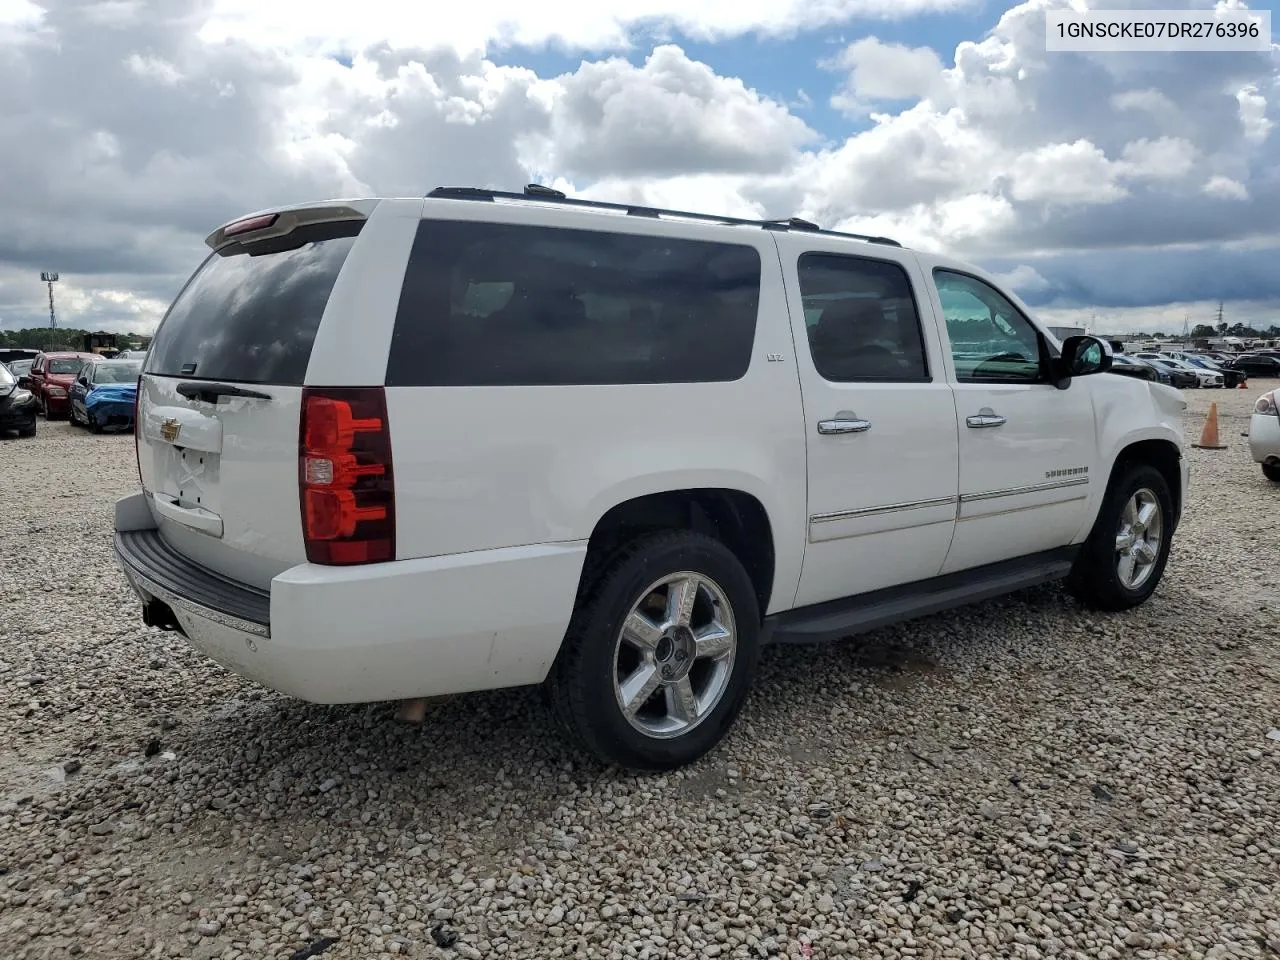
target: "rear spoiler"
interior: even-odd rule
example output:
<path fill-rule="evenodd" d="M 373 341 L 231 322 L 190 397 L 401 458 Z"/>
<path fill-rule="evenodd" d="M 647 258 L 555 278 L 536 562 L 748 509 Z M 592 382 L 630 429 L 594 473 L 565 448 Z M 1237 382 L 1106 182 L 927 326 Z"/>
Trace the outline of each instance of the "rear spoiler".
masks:
<path fill-rule="evenodd" d="M 205 243 L 215 251 L 231 243 L 247 240 L 256 241 L 285 236 L 302 226 L 322 223 L 365 220 L 369 214 L 349 205 L 326 205 L 264 212 L 237 219 L 221 226 L 206 238 Z"/>

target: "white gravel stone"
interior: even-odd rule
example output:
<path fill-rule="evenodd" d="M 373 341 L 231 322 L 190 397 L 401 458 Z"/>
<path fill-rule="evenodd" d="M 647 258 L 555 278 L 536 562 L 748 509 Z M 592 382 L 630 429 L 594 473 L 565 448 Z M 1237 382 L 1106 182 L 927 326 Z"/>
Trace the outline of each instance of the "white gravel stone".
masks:
<path fill-rule="evenodd" d="M 873 634 L 853 644 L 765 652 L 754 693 L 727 743 L 690 769 L 649 778 L 600 769 L 568 749 L 529 690 L 466 696 L 442 705 L 417 729 L 391 723 L 391 706 L 320 707 L 287 700 L 230 675 L 175 635 L 145 629 L 110 551 L 111 502 L 137 486 L 132 440 L 41 422 L 36 440 L 1 439 L 0 689 L 6 733 L 0 766 L 0 957 L 17 960 L 51 957 L 283 960 L 309 947 L 323 960 L 385 956 L 479 958 L 1034 958 L 1262 957 L 1280 953 L 1280 748 L 1280 653 L 1274 559 L 1280 555 L 1280 488 L 1264 481 L 1239 436 L 1262 382 L 1245 391 L 1189 391 L 1188 438 L 1198 435 L 1208 400 L 1217 400 L 1228 451 L 1189 450 L 1194 485 L 1165 581 L 1148 605 L 1120 617 L 1085 612 L 1052 586 Z"/>

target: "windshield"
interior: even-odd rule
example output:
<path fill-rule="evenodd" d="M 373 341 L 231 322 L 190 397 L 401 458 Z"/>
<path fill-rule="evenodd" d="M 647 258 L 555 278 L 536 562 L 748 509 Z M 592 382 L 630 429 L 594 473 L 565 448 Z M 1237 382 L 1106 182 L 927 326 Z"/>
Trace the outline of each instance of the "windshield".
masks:
<path fill-rule="evenodd" d="M 56 358 L 50 360 L 47 369 L 50 374 L 73 374 L 79 369 L 84 361 L 78 358 Z"/>
<path fill-rule="evenodd" d="M 27 374 L 32 364 L 31 360 L 24 360 L 22 361 L 15 361 L 9 365 L 9 371 L 15 376 L 22 376 Z"/>
<path fill-rule="evenodd" d="M 141 362 L 137 363 L 104 363 L 96 365 L 89 378 L 94 384 L 135 383 L 141 371 Z"/>

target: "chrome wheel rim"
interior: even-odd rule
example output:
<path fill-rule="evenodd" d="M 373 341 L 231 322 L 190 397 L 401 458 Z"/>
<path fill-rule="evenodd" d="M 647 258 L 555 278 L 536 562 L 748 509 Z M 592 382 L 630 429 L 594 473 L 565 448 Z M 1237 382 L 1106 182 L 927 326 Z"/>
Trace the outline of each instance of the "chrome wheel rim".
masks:
<path fill-rule="evenodd" d="M 686 734 L 704 720 L 720 702 L 729 685 L 737 650 L 737 635 L 733 611 L 721 586 L 704 575 L 686 571 L 665 576 L 643 591 L 628 613 L 616 639 L 613 663 L 613 681 L 616 703 L 631 727 L 652 739 L 668 739 Z"/>
<path fill-rule="evenodd" d="M 1137 589 L 1147 582 L 1153 574 L 1160 555 L 1163 533 L 1163 518 L 1160 503 L 1154 492 L 1146 487 L 1135 492 L 1126 504 L 1122 512 L 1115 540 L 1117 574 L 1122 585 L 1131 590 Z"/>

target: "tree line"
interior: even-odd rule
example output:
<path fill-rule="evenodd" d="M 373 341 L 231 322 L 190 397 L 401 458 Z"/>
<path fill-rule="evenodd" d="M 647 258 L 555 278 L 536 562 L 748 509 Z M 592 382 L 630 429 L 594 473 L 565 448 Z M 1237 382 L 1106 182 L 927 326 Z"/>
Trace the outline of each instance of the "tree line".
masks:
<path fill-rule="evenodd" d="M 1245 338 L 1271 338 L 1280 337 L 1280 325 L 1272 324 L 1266 328 L 1257 328 L 1239 323 L 1229 325 L 1225 323 L 1220 323 L 1215 326 L 1204 324 L 1197 324 L 1191 331 L 1189 336 L 1193 339 L 1209 339 L 1224 336 L 1231 336 Z"/>
<path fill-rule="evenodd" d="M 111 331 L 91 331 L 83 329 L 39 327 L 13 330 L 0 330 L 0 348 L 24 348 L 46 350 L 84 350 L 84 336 L 90 332 L 99 333 Z M 115 333 L 120 349 L 140 349 L 149 338 L 133 334 Z"/>

